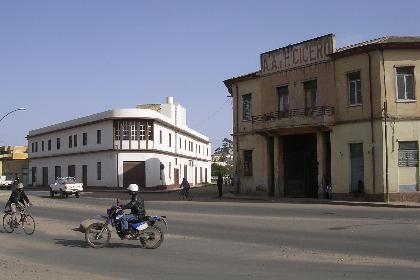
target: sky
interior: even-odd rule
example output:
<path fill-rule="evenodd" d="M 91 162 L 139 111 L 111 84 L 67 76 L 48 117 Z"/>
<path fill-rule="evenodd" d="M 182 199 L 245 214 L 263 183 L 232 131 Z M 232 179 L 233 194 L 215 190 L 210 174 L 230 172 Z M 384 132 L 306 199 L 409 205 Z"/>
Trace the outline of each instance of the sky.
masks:
<path fill-rule="evenodd" d="M 164 102 L 167 96 L 172 96 L 187 109 L 187 124 L 193 129 L 210 137 L 214 149 L 221 145 L 221 141 L 232 133 L 232 103 L 223 81 L 229 78 L 259 70 L 259 55 L 263 52 L 331 33 L 336 35 L 337 47 L 343 46 L 387 35 L 420 35 L 420 3 L 416 1 L 289 1 L 248 0 L 176 1 L 166 1 L 48 0 L 0 0 L 0 117 L 17 107 L 26 107 L 27 111 L 18 111 L 0 121 L 0 145 L 26 145 L 26 136 L 30 130 L 115 108 L 132 108 L 139 104 Z"/>

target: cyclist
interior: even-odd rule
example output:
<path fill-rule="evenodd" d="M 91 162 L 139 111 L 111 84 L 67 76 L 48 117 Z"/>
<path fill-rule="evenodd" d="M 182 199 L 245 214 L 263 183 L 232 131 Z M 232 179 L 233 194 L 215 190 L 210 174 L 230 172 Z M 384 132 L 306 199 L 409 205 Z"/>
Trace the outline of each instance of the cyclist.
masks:
<path fill-rule="evenodd" d="M 186 178 L 183 178 L 182 182 L 181 183 L 180 188 L 182 188 L 183 194 L 186 198 L 190 197 L 190 193 L 189 192 L 190 188 L 190 184 L 188 182 Z"/>
<path fill-rule="evenodd" d="M 130 202 L 125 205 L 121 206 L 121 209 L 130 209 L 132 213 L 128 214 L 124 214 L 124 215 L 121 219 L 121 229 L 125 236 L 129 234 L 128 228 L 128 224 L 129 222 L 134 220 L 143 219 L 146 213 L 145 210 L 144 201 L 142 197 L 140 195 L 138 191 L 139 188 L 137 184 L 130 184 L 127 189 L 129 190 L 129 194 L 131 195 L 131 199 Z"/>
<path fill-rule="evenodd" d="M 24 191 L 24 186 L 22 183 L 18 183 L 17 188 L 14 190 L 12 192 L 7 203 L 6 204 L 5 208 L 10 207 L 10 209 L 12 213 L 12 221 L 16 221 L 16 215 L 17 209 L 24 207 L 28 204 L 28 205 L 32 205 L 32 204 Z"/>

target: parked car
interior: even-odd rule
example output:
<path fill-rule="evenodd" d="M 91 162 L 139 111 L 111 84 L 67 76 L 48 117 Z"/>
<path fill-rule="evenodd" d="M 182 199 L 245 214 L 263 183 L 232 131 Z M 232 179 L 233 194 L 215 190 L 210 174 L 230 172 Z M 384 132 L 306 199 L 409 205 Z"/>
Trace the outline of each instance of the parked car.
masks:
<path fill-rule="evenodd" d="M 60 194 L 60 197 L 67 197 L 74 194 L 76 198 L 79 198 L 79 194 L 83 191 L 83 184 L 81 183 L 77 183 L 75 178 L 73 177 L 58 177 L 53 184 L 50 184 L 50 195 L 52 198 L 56 194 Z"/>
<path fill-rule="evenodd" d="M 0 176 L 0 186 L 1 188 L 10 189 L 13 184 L 13 180 L 6 180 L 6 176 Z"/>

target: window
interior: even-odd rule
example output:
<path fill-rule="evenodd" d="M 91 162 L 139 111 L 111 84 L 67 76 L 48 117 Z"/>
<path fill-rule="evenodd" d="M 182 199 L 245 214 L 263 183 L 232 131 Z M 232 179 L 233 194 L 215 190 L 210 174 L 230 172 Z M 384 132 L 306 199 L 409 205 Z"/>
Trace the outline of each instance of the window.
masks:
<path fill-rule="evenodd" d="M 201 154 L 201 145 L 197 148 L 199 148 L 198 153 Z"/>
<path fill-rule="evenodd" d="M 355 73 L 350 73 L 347 75 L 348 83 L 348 85 L 349 105 L 360 105 L 362 104 L 361 83 L 360 72 L 353 72 Z"/>
<path fill-rule="evenodd" d="M 120 139 L 121 134 L 120 127 L 120 123 L 119 121 L 115 121 L 114 130 L 114 140 L 119 141 Z"/>
<path fill-rule="evenodd" d="M 38 142 L 36 142 L 35 145 L 35 152 L 38 152 Z"/>
<path fill-rule="evenodd" d="M 147 124 L 148 128 L 148 140 L 153 140 L 153 133 L 152 124 L 150 123 Z"/>
<path fill-rule="evenodd" d="M 87 132 L 83 133 L 83 145 L 86 146 L 87 144 L 87 133 L 85 133 Z"/>
<path fill-rule="evenodd" d="M 244 121 L 248 121 L 252 120 L 252 104 L 251 94 L 247 94 L 242 96 L 243 98 L 243 119 Z"/>
<path fill-rule="evenodd" d="M 44 141 L 42 141 L 41 144 L 41 150 L 44 151 Z"/>
<path fill-rule="evenodd" d="M 97 162 L 97 180 L 101 180 L 101 162 Z"/>
<path fill-rule="evenodd" d="M 159 138 L 159 143 L 162 144 L 162 132 L 160 129 Z"/>
<path fill-rule="evenodd" d="M 209 151 L 208 147 L 207 150 L 206 154 L 208 157 Z"/>
<path fill-rule="evenodd" d="M 48 151 L 52 150 L 51 149 L 51 139 L 49 139 L 48 142 L 47 147 L 48 145 Z"/>
<path fill-rule="evenodd" d="M 173 146 L 172 145 L 172 136 L 170 132 L 169 134 L 169 147 Z"/>
<path fill-rule="evenodd" d="M 278 111 L 281 112 L 287 112 L 289 109 L 288 86 L 282 86 L 277 88 L 278 100 Z"/>
<path fill-rule="evenodd" d="M 146 140 L 146 134 L 145 125 L 144 123 L 140 123 L 140 140 Z"/>
<path fill-rule="evenodd" d="M 414 67 L 400 67 L 396 69 L 397 87 L 398 97 L 397 95 L 398 100 L 415 100 L 414 87 Z"/>
<path fill-rule="evenodd" d="M 138 140 L 137 131 L 137 122 L 135 121 L 131 121 L 130 124 L 131 140 L 134 141 Z"/>
<path fill-rule="evenodd" d="M 127 121 L 123 121 L 122 123 L 123 135 L 122 133 L 123 140 L 129 140 L 129 122 Z"/>
<path fill-rule="evenodd" d="M 63 177 L 61 175 L 61 166 L 55 166 L 55 178 Z"/>
<path fill-rule="evenodd" d="M 56 141 L 56 146 L 57 150 L 60 150 L 61 146 L 60 142 L 60 138 L 57 138 Z"/>
<path fill-rule="evenodd" d="M 32 146 L 32 149 L 31 150 L 33 154 L 35 150 L 35 145 L 33 142 L 31 146 Z"/>
<path fill-rule="evenodd" d="M 252 176 L 252 150 L 246 150 L 243 152 L 244 158 L 244 176 Z"/>
<path fill-rule="evenodd" d="M 405 141 L 403 142 L 399 142 L 398 162 L 398 166 L 403 167 L 418 167 L 419 163 L 418 142 L 416 141 Z"/>
<path fill-rule="evenodd" d="M 311 80 L 313 81 L 304 82 L 306 108 L 312 108 L 318 105 L 318 101 L 317 84 L 317 80 Z"/>
<path fill-rule="evenodd" d="M 73 139 L 72 136 L 69 136 L 69 148 L 72 148 L 72 143 Z"/>
<path fill-rule="evenodd" d="M 172 171 L 171 173 L 172 168 L 172 164 L 173 163 L 169 162 L 169 178 L 172 178 Z"/>
<path fill-rule="evenodd" d="M 97 144 L 101 144 L 101 130 L 97 130 Z"/>
<path fill-rule="evenodd" d="M 72 138 L 74 138 L 73 143 L 74 145 L 72 146 L 77 147 L 77 135 L 73 135 L 75 136 Z"/>
<path fill-rule="evenodd" d="M 187 144 L 185 143 L 187 143 L 185 139 L 184 142 L 184 150 L 187 150 Z"/>
<path fill-rule="evenodd" d="M 68 177 L 76 177 L 76 170 L 75 165 L 68 165 Z"/>

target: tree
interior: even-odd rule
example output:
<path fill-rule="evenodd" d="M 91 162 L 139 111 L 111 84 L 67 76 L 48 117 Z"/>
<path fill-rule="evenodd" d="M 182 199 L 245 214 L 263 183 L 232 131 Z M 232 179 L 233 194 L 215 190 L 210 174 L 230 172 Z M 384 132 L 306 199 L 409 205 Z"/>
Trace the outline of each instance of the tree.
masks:
<path fill-rule="evenodd" d="M 219 156 L 216 163 L 215 161 L 212 165 L 212 176 L 216 176 L 220 174 L 223 176 L 227 176 L 232 175 L 233 169 L 233 162 L 232 158 L 233 152 L 233 141 L 227 138 L 224 138 L 221 146 L 215 149 L 215 153 L 214 154 Z M 219 161 L 220 164 L 218 164 Z"/>

